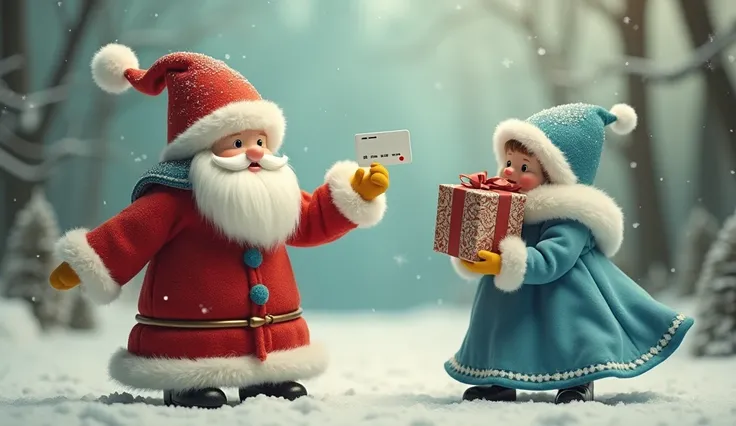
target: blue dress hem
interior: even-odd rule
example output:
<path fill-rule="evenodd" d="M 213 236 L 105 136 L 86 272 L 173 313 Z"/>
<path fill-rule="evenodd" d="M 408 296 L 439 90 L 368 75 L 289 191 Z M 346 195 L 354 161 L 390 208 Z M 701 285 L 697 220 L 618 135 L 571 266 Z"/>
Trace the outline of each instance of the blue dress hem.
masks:
<path fill-rule="evenodd" d="M 647 352 L 632 362 L 626 363 L 613 363 L 620 365 L 626 365 L 635 364 L 635 367 L 627 369 L 608 368 L 584 374 L 589 367 L 575 369 L 584 371 L 582 375 L 569 378 L 554 379 L 543 381 L 531 381 L 530 377 L 546 376 L 542 374 L 531 374 L 504 372 L 486 376 L 488 369 L 482 371 L 483 375 L 479 374 L 471 375 L 460 370 L 478 370 L 471 367 L 461 366 L 456 362 L 454 357 L 445 363 L 445 371 L 454 379 L 465 384 L 486 386 L 495 385 L 513 389 L 535 391 L 544 391 L 562 389 L 577 386 L 593 381 L 609 377 L 622 378 L 632 378 L 640 375 L 654 368 L 672 355 L 680 345 L 688 331 L 694 323 L 693 319 L 679 314 L 673 321 L 673 325 L 676 329 L 674 334 L 664 332 L 663 339 L 670 335 L 669 342 L 654 354 Z M 518 378 L 500 377 L 501 373 L 505 376 L 514 376 Z M 550 377 L 556 374 L 550 372 Z M 575 375 L 571 371 L 568 375 Z M 643 362 L 639 365 L 637 361 Z M 528 380 L 523 380 L 524 376 Z"/>

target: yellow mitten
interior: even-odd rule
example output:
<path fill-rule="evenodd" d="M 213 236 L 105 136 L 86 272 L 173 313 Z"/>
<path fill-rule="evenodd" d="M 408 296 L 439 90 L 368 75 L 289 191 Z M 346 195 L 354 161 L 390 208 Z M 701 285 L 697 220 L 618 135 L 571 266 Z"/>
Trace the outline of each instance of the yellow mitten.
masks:
<path fill-rule="evenodd" d="M 367 201 L 371 201 L 380 195 L 386 192 L 389 186 L 389 174 L 386 168 L 382 165 L 378 163 L 372 163 L 367 175 L 364 168 L 358 168 L 351 180 L 351 186 L 355 192 L 359 194 L 361 198 Z"/>
<path fill-rule="evenodd" d="M 76 273 L 67 262 L 63 262 L 52 272 L 49 278 L 49 281 L 52 287 L 58 290 L 69 290 L 79 285 L 81 281 Z"/>
<path fill-rule="evenodd" d="M 474 273 L 486 275 L 499 275 L 501 268 L 501 255 L 488 251 L 482 250 L 478 252 L 478 256 L 483 260 L 476 262 L 472 262 L 464 260 L 461 261 L 462 265 L 468 270 Z"/>

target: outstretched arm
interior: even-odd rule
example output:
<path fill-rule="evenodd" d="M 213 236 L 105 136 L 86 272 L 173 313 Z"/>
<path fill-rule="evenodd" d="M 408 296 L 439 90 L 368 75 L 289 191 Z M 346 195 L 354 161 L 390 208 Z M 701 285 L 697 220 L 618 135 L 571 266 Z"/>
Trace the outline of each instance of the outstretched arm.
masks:
<path fill-rule="evenodd" d="M 187 191 L 160 188 L 152 191 L 140 198 L 117 215 L 91 231 L 83 228 L 75 229 L 68 232 L 56 243 L 55 254 L 58 259 L 69 264 L 80 279 L 83 291 L 94 301 L 101 304 L 110 303 L 118 297 L 122 287 L 141 271 L 148 262 L 179 230 L 183 224 L 181 217 L 187 203 L 191 203 L 191 194 Z"/>
<path fill-rule="evenodd" d="M 293 236 L 287 241 L 288 245 L 299 247 L 310 247 L 325 244 L 336 240 L 357 227 L 370 227 L 375 225 L 382 219 L 386 209 L 385 193 L 380 195 L 370 201 L 364 200 L 359 193 L 354 190 L 351 182 L 358 167 L 357 163 L 346 161 L 342 161 L 335 164 L 325 175 L 325 183 L 311 194 L 302 192 L 302 207 L 300 221 L 297 229 Z"/>
<path fill-rule="evenodd" d="M 560 278 L 572 269 L 589 240 L 591 235 L 589 229 L 584 225 L 578 222 L 569 220 L 560 220 L 547 223 L 538 243 L 532 247 L 528 247 L 520 237 L 508 237 L 500 243 L 501 259 L 501 270 L 494 280 L 496 287 L 505 291 L 513 291 L 519 288 L 522 284 L 537 285 L 552 283 Z"/>

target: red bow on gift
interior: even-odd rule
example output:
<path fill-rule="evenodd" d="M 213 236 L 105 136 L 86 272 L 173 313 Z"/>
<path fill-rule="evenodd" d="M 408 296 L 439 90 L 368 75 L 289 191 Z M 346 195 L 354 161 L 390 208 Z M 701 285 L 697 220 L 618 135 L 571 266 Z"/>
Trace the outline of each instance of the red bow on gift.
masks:
<path fill-rule="evenodd" d="M 519 192 L 522 188 L 513 181 L 498 177 L 487 178 L 487 171 L 480 172 L 471 174 L 463 174 L 459 175 L 460 180 L 462 185 L 469 188 L 487 190 L 498 190 L 510 192 Z"/>

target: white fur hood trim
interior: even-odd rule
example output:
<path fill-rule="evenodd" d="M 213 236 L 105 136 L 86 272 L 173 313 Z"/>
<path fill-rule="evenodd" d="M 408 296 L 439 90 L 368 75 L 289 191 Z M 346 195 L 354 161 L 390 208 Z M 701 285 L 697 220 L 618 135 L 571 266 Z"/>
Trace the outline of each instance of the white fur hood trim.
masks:
<path fill-rule="evenodd" d="M 623 241 L 624 217 L 622 210 L 612 198 L 599 189 L 591 186 L 579 184 L 571 185 L 557 185 L 552 184 L 541 186 L 527 193 L 524 222 L 530 224 L 540 223 L 548 220 L 567 219 L 578 221 L 590 229 L 600 250 L 608 257 L 614 256 L 620 248 Z"/>

